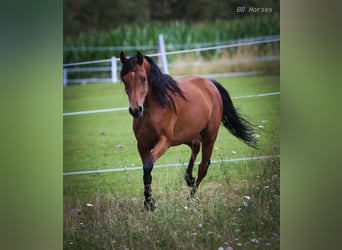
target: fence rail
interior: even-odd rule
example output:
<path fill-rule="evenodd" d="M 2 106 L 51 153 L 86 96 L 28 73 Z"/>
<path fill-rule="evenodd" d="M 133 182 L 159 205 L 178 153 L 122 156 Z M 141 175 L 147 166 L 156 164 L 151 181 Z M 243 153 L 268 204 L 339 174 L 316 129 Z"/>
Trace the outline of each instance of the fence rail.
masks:
<path fill-rule="evenodd" d="M 112 82 L 114 83 L 118 81 L 118 73 L 121 68 L 118 65 L 119 59 L 115 57 L 111 57 L 113 58 L 90 61 L 63 64 L 64 71 L 63 84 L 66 86 L 71 83 L 81 83 L 81 84 L 93 82 Z M 261 37 L 240 41 L 236 43 L 222 44 L 213 46 L 187 49 L 183 50 L 165 52 L 167 47 L 164 43 L 163 36 L 159 34 L 158 39 L 159 49 L 160 53 L 147 54 L 151 57 L 158 57 L 164 72 L 168 74 L 168 68 L 167 55 L 181 54 L 214 50 L 237 47 L 248 46 L 266 43 L 279 42 L 280 38 L 279 36 Z M 75 73 L 78 72 L 102 72 L 102 77 L 74 78 L 69 78 L 70 73 Z M 266 57 L 260 57 L 258 58 L 242 59 L 246 62 L 279 61 L 279 56 L 270 56 Z M 230 61 L 222 61 L 218 63 L 233 64 L 245 63 L 242 61 L 236 61 L 232 60 Z M 103 66 L 95 67 L 78 67 L 76 66 L 89 65 L 92 64 L 100 64 Z M 196 63 L 196 65 L 204 65 L 205 62 L 193 62 L 183 66 L 190 66 Z M 223 75 L 232 74 L 233 72 L 228 73 L 223 73 Z M 103 77 L 103 73 L 104 74 L 112 77 Z M 103 64 L 109 64 L 106 68 Z M 139 51 L 139 46 L 135 48 Z M 222 74 L 216 74 L 216 76 L 220 76 Z M 175 66 L 171 64 L 170 67 Z M 241 73 L 238 72 L 234 74 Z M 263 72 L 258 72 L 259 74 Z"/>
<path fill-rule="evenodd" d="M 191 49 L 209 47 L 221 45 L 233 44 L 237 44 L 245 42 L 266 40 L 274 38 L 275 39 L 279 39 L 279 36 L 267 36 L 247 38 L 237 39 L 213 43 L 203 43 L 181 44 L 165 44 L 165 48 L 170 51 L 176 49 Z M 144 46 L 141 45 L 137 46 L 93 46 L 71 47 L 63 47 L 63 51 L 83 52 L 86 51 L 92 52 L 93 51 L 111 51 L 116 52 L 125 51 L 148 50 L 157 50 L 159 46 L 155 45 L 150 45 Z"/>
<path fill-rule="evenodd" d="M 65 172 L 64 171 L 63 176 L 71 175 L 92 174 L 97 173 L 95 174 L 102 173 L 114 172 L 125 171 L 140 170 L 143 168 L 141 167 L 124 167 L 122 168 L 114 168 L 106 169 L 98 170 L 100 169 L 94 170 L 69 172 Z M 230 162 L 250 161 L 274 158 L 280 158 L 280 155 L 262 155 L 264 156 L 259 156 L 247 157 L 231 159 L 211 160 L 211 164 L 220 164 Z M 154 168 L 161 168 L 180 167 L 184 167 L 188 164 L 186 163 L 171 163 L 173 164 L 169 164 L 155 165 Z M 197 165 L 201 162 L 195 162 L 196 166 Z"/>

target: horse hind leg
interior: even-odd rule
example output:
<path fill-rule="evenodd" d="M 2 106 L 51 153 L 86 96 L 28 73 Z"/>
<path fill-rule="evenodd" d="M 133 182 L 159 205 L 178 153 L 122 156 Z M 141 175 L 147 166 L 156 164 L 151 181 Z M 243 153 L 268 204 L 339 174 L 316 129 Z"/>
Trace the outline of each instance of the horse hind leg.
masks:
<path fill-rule="evenodd" d="M 191 142 L 187 144 L 191 149 L 192 151 L 187 169 L 186 170 L 184 178 L 185 179 L 188 186 L 193 187 L 195 183 L 195 179 L 192 174 L 194 163 L 198 154 L 200 149 L 201 139 L 200 135 L 199 135 Z"/>
<path fill-rule="evenodd" d="M 218 126 L 216 129 L 214 127 L 210 134 L 208 131 L 211 131 L 209 130 L 204 131 L 202 135 L 202 157 L 201 162 L 198 169 L 198 174 L 195 185 L 192 186 L 192 189 L 190 195 L 192 197 L 194 196 L 200 183 L 206 175 L 211 162 L 210 161 L 211 156 L 212 154 L 214 143 L 216 139 L 218 130 Z"/>
<path fill-rule="evenodd" d="M 203 145 L 202 154 L 207 156 L 202 156 L 202 160 L 200 164 L 199 163 L 198 174 L 196 181 L 196 182 L 192 187 L 191 193 L 190 194 L 192 198 L 195 194 L 199 185 L 207 173 L 207 171 L 211 163 L 210 161 L 210 157 L 212 152 L 213 147 L 213 143 L 208 145 Z"/>

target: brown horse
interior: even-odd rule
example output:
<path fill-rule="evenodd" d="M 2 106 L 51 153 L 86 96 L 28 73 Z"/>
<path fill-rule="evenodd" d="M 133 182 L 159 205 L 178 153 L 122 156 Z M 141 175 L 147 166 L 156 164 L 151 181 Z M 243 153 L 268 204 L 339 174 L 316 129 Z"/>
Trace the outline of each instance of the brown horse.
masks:
<path fill-rule="evenodd" d="M 129 101 L 129 112 L 133 117 L 133 127 L 138 149 L 143 165 L 144 194 L 145 198 L 144 205 L 149 211 L 155 209 L 151 186 L 152 180 L 151 171 L 156 160 L 162 156 L 170 146 L 185 144 L 191 148 L 192 152 L 185 176 L 186 183 L 192 188 L 191 197 L 195 194 L 196 190 L 207 172 L 213 148 L 221 122 L 232 134 L 252 147 L 257 146 L 252 136 L 252 129 L 249 122 L 240 116 L 235 109 L 227 91 L 216 81 L 194 76 L 185 77 L 176 81 L 170 76 L 161 72 L 159 68 L 150 57 L 144 56 L 139 52 L 128 59 L 122 51 L 119 56 L 122 63 L 121 79 L 124 84 Z M 200 164 L 196 181 L 192 174 L 193 165 L 196 157 L 199 152 L 202 143 L 202 159 Z"/>

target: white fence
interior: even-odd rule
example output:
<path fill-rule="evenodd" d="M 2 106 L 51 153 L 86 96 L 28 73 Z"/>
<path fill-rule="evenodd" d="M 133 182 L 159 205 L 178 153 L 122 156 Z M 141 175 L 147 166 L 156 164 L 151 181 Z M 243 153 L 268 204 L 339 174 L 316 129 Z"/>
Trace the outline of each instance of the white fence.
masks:
<path fill-rule="evenodd" d="M 63 67 L 63 82 L 64 86 L 71 84 L 80 84 L 102 82 L 118 82 L 118 73 L 122 66 L 118 66 L 119 59 L 113 56 L 112 58 L 108 59 L 90 61 L 64 64 Z M 161 65 L 160 65 L 164 73 L 169 73 L 169 67 L 175 66 L 171 64 L 169 66 L 167 60 L 167 55 L 181 54 L 229 48 L 254 45 L 258 44 L 278 42 L 280 41 L 280 36 L 261 37 L 241 40 L 230 43 L 198 48 L 198 44 L 193 46 L 197 48 L 166 52 L 163 35 L 158 35 L 158 49 L 159 53 L 149 54 L 147 55 L 153 58 L 157 56 Z M 106 75 L 111 77 L 99 77 L 77 78 L 69 78 L 69 74 L 74 72 L 107 72 Z M 203 76 L 216 78 L 217 77 L 224 77 L 244 75 L 249 75 L 262 74 L 262 72 L 234 72 L 236 73 L 207 74 Z M 277 56 L 270 56 L 246 59 L 246 62 L 280 61 L 279 55 Z M 82 65 L 106 64 L 109 66 L 91 67 L 80 67 Z M 223 63 L 232 64 L 244 63 L 243 60 L 236 60 L 234 61 L 228 61 Z M 183 65 L 186 66 L 191 66 L 197 62 L 188 62 Z M 135 47 L 136 50 L 141 50 L 141 47 Z M 119 50 L 124 50 L 124 48 L 120 46 Z"/>

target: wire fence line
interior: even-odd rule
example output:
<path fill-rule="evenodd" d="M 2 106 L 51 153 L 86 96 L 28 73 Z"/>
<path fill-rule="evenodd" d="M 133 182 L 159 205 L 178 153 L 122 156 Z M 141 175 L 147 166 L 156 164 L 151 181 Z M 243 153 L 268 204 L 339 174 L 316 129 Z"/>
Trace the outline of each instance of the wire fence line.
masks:
<path fill-rule="evenodd" d="M 231 44 L 227 44 L 212 46 L 201 48 L 186 49 L 184 50 L 166 52 L 165 55 L 171 55 L 187 53 L 206 51 L 220 49 L 237 47 L 255 45 L 264 43 L 279 42 L 280 40 L 280 36 L 271 36 L 273 37 L 268 37 L 264 39 L 260 39 L 256 38 L 255 40 L 244 42 L 240 42 Z M 92 64 L 108 62 L 111 62 L 111 58 L 108 59 L 94 60 L 93 61 L 79 62 L 63 64 L 63 67 L 68 67 L 81 65 Z M 152 57 L 164 55 L 163 53 L 153 53 L 152 54 L 148 54 L 146 55 Z M 115 59 L 118 61 L 121 59 L 117 58 Z"/>
<path fill-rule="evenodd" d="M 127 111 L 128 109 L 128 107 L 120 107 L 116 108 L 112 108 L 93 110 L 78 111 L 72 112 L 67 112 L 63 113 L 63 116 L 67 116 L 82 115 L 90 114 L 105 113 L 110 112 Z M 276 95 L 280 95 L 280 92 L 270 92 L 272 93 L 253 94 L 252 95 L 240 96 L 232 97 L 232 99 L 239 99 L 257 97 L 263 97 Z"/>
<path fill-rule="evenodd" d="M 62 49 L 65 51 L 81 52 L 104 51 L 124 51 L 147 50 L 157 50 L 158 45 L 138 45 L 136 46 L 94 46 L 66 47 Z M 236 44 L 244 42 L 253 41 L 260 41 L 269 39 L 274 38 L 279 38 L 279 36 L 272 35 L 274 36 L 251 37 L 239 39 L 235 39 L 226 41 L 212 43 L 203 43 L 181 44 L 166 44 L 165 46 L 167 50 L 196 48 L 209 47 L 218 45 L 231 44 Z"/>
<path fill-rule="evenodd" d="M 67 172 L 63 173 L 64 176 L 71 175 L 91 174 L 98 173 L 118 172 L 121 171 L 129 171 L 142 169 L 142 167 L 125 167 L 121 168 L 116 168 L 97 170 L 80 171 L 74 172 Z M 253 160 L 257 160 L 275 158 L 280 158 L 280 155 L 267 155 L 265 156 L 259 156 L 247 157 L 231 159 L 216 160 L 212 160 L 210 164 L 219 164 L 231 162 L 248 161 Z M 188 164 L 186 163 L 174 163 L 172 164 L 167 164 L 155 165 L 154 168 L 160 168 L 179 167 L 185 166 Z M 201 162 L 195 162 L 196 166 L 197 165 Z"/>

